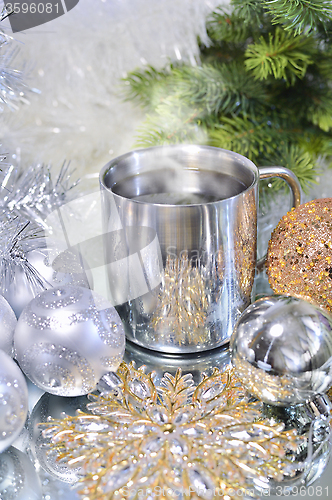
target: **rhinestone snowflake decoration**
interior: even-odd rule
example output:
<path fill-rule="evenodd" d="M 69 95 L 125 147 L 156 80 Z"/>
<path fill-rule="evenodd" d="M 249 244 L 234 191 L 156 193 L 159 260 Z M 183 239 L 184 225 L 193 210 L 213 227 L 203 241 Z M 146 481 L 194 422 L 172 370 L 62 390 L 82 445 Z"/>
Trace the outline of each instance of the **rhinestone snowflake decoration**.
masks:
<path fill-rule="evenodd" d="M 144 365 L 137 370 L 132 362 L 129 366 L 122 362 L 118 371 L 119 385 L 107 392 L 96 396 L 91 394 L 87 413 L 80 411 L 75 415 L 41 424 L 50 457 L 56 455 L 61 463 L 79 470 L 78 492 L 86 500 L 107 500 L 121 498 L 135 499 L 142 495 L 147 498 L 153 493 L 161 499 L 173 500 L 181 495 L 182 499 L 212 498 L 216 491 L 220 498 L 230 500 L 236 496 L 239 489 L 243 492 L 253 488 L 255 481 L 268 487 L 270 479 L 279 481 L 296 473 L 296 466 L 293 458 L 304 439 L 297 435 L 295 430 L 285 431 L 284 424 L 263 418 L 261 403 L 251 400 L 234 374 L 233 368 L 227 367 L 223 372 L 216 368 L 210 376 L 203 375 L 200 383 L 195 385 L 191 374 L 182 375 L 180 368 L 174 375 L 165 373 L 159 385 L 154 382 L 155 372 L 147 374 Z"/>

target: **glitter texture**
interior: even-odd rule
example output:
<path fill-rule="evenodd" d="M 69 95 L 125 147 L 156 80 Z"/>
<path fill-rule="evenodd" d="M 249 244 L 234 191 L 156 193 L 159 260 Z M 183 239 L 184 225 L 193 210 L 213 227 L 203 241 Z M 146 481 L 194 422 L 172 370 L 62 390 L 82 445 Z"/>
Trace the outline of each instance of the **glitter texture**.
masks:
<path fill-rule="evenodd" d="M 21 431 L 25 423 L 28 409 L 28 391 L 26 383 L 22 373 L 16 363 L 4 352 L 0 350 L 0 453 L 11 445 L 15 440 Z"/>
<path fill-rule="evenodd" d="M 24 488 L 24 485 L 26 481 L 26 477 L 23 465 L 20 461 L 16 451 L 17 450 L 11 449 L 6 452 L 0 455 L 0 498 L 6 500 L 16 500 L 20 495 Z"/>
<path fill-rule="evenodd" d="M 119 316 L 110 302 L 94 293 L 90 289 L 70 285 L 46 290 L 36 297 L 26 306 L 19 318 L 14 336 L 14 344 L 17 360 L 24 373 L 39 387 L 46 391 L 61 396 L 77 396 L 86 394 L 95 388 L 100 378 L 111 369 L 116 370 L 122 360 L 125 346 L 125 333 Z M 95 298 L 98 305 L 102 304 L 105 309 L 98 309 L 95 302 Z M 107 364 L 103 363 L 104 358 L 108 360 Z"/>
<path fill-rule="evenodd" d="M 267 272 L 272 289 L 279 294 L 286 294 L 303 298 L 332 312 L 332 197 L 323 199 L 317 199 L 301 205 L 297 208 L 290 211 L 282 218 L 273 232 L 269 244 L 267 258 Z"/>
<path fill-rule="evenodd" d="M 71 350 L 63 346 L 46 343 L 34 344 L 27 350 L 20 364 L 21 368 L 32 381 L 37 385 L 47 391 L 51 389 L 54 394 L 69 395 L 73 386 L 80 385 L 84 394 L 94 389 L 95 385 L 95 377 L 94 372 L 88 361 L 77 352 Z"/>
<path fill-rule="evenodd" d="M 294 430 L 284 431 L 284 424 L 263 418 L 261 403 L 249 399 L 230 366 L 223 373 L 216 368 L 210 376 L 203 375 L 201 382 L 195 387 L 191 374 L 182 375 L 180 368 L 174 375 L 165 373 L 159 385 L 154 384 L 154 373 L 146 374 L 144 365 L 137 370 L 132 364 L 121 363 L 118 373 L 120 385 L 98 396 L 90 395 L 92 402 L 88 406 L 89 413 L 78 411 L 76 416 L 66 416 L 62 419 L 40 424 L 51 455 L 57 454 L 61 464 L 67 464 L 68 468 L 81 466 L 80 473 L 81 478 L 76 486 L 80 495 L 91 500 L 119 499 L 125 496 L 130 499 L 137 498 L 137 491 L 141 490 L 144 497 L 153 488 L 159 487 L 160 498 L 170 500 L 178 498 L 178 490 L 188 490 L 184 497 L 188 499 L 208 498 L 209 490 L 222 492 L 224 498 L 234 499 L 237 489 L 245 490 L 257 480 L 265 481 L 268 488 L 270 478 L 278 480 L 294 475 L 296 467 L 292 460 L 303 438 L 298 437 Z"/>

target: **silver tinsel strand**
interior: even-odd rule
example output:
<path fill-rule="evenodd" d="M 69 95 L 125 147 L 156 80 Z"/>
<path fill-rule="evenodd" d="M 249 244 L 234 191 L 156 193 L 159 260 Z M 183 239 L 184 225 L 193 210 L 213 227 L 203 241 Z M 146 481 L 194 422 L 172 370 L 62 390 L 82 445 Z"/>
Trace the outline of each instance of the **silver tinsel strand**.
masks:
<path fill-rule="evenodd" d="M 50 286 L 28 260 L 26 256 L 27 253 L 37 248 L 45 248 L 45 242 L 43 236 L 43 231 L 36 225 L 18 217 L 8 220 L 0 222 L 0 293 L 5 296 L 10 286 L 14 281 L 17 267 L 20 267 L 24 272 L 28 284 L 37 293 L 50 287 Z"/>
<path fill-rule="evenodd" d="M 48 228 L 45 219 L 51 212 L 74 197 L 75 193 L 74 187 L 78 185 L 78 181 L 73 182 L 71 178 L 73 172 L 69 170 L 69 163 L 65 162 L 57 175 L 53 175 L 52 169 L 50 165 L 39 164 L 35 166 L 31 166 L 25 170 L 5 161 L 7 156 L 0 153 L 0 293 L 6 297 L 11 295 L 14 286 L 19 290 L 20 284 L 15 282 L 23 279 L 33 296 L 51 287 L 50 283 L 45 279 L 29 260 L 30 251 L 37 250 L 40 255 L 46 255 L 46 243 L 44 231 Z"/>
<path fill-rule="evenodd" d="M 20 104 L 29 102 L 27 98 L 27 93 L 32 90 L 36 91 L 36 89 L 31 89 L 23 82 L 23 73 L 13 67 L 13 62 L 18 53 L 18 47 L 15 47 L 13 38 L 8 35 L 2 30 L 0 30 L 0 114 L 7 108 L 13 111 L 17 110 Z M 0 16 L 0 21 L 3 19 Z"/>
<path fill-rule="evenodd" d="M 11 212 L 35 222 L 45 229 L 48 229 L 45 221 L 46 217 L 54 210 L 70 200 L 74 197 L 73 189 L 77 186 L 79 180 L 73 181 L 71 179 L 73 172 L 69 170 L 69 162 L 64 162 L 58 175 L 53 178 L 52 174 L 52 170 L 50 165 L 39 164 L 35 166 L 31 166 L 21 173 L 13 186 L 12 191 L 8 196 L 7 207 Z"/>

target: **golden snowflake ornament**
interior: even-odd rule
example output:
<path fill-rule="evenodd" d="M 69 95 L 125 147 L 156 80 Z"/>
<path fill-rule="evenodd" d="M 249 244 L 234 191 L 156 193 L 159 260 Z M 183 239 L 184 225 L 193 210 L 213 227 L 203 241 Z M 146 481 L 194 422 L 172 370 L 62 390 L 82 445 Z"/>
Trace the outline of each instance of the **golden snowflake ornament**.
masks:
<path fill-rule="evenodd" d="M 182 375 L 180 368 L 174 375 L 165 372 L 160 384 L 155 383 L 155 372 L 147 374 L 145 365 L 136 370 L 134 363 L 128 364 L 122 363 L 117 373 L 119 384 L 108 392 L 90 396 L 89 413 L 79 411 L 75 415 L 41 424 L 44 437 L 48 439 L 48 453 L 58 455 L 58 460 L 70 467 L 80 466 L 80 479 L 77 484 L 79 494 L 86 500 L 130 499 L 156 497 L 167 500 L 184 499 L 212 499 L 215 495 L 226 500 L 238 497 L 239 489 L 243 493 L 253 491 L 253 484 L 268 488 L 270 479 L 278 481 L 295 474 L 296 466 L 292 458 L 303 441 L 294 430 L 284 431 L 284 425 L 263 417 L 261 403 L 250 399 L 229 365 L 223 372 L 216 368 L 210 376 L 203 375 L 200 383 L 195 385 L 191 374 Z"/>

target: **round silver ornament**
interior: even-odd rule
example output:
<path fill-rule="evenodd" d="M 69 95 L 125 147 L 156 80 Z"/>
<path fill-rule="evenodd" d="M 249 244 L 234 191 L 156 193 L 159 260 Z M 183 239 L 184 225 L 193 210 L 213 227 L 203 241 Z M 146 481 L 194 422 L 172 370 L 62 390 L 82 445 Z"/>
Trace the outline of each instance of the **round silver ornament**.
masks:
<path fill-rule="evenodd" d="M 86 394 L 94 390 L 100 378 L 106 373 L 117 369 L 123 357 L 125 345 L 125 334 L 119 315 L 111 304 L 101 296 L 86 288 L 74 286 L 65 286 L 44 291 L 32 300 L 24 309 L 18 321 L 14 336 L 14 343 L 16 358 L 20 366 L 29 379 L 42 389 L 53 394 L 63 396 L 77 396 Z"/>
<path fill-rule="evenodd" d="M 0 453 L 11 445 L 19 435 L 23 428 L 26 420 L 28 409 L 28 391 L 25 379 L 21 371 L 13 359 L 3 351 L 0 351 L 0 441 Z"/>
<path fill-rule="evenodd" d="M 11 446 L 8 450 L 0 454 L 0 496 L 1 500 L 42 500 L 42 495 L 41 486 L 35 469 L 32 463 L 26 454 Z"/>
<path fill-rule="evenodd" d="M 4 296 L 13 309 L 17 317 L 19 317 L 23 309 L 33 298 L 44 290 L 62 285 L 70 285 L 86 287 L 92 286 L 91 277 L 88 277 L 80 261 L 80 256 L 76 253 L 69 251 L 60 253 L 59 248 L 49 248 L 41 246 L 38 248 L 34 248 L 21 255 L 15 257 L 11 263 L 12 271 L 2 292 Z M 40 245 L 46 245 L 42 241 Z"/>
<path fill-rule="evenodd" d="M 260 299 L 247 308 L 240 318 L 234 330 L 230 344 L 233 363 L 241 380 L 250 393 L 267 403 L 275 405 L 292 405 L 312 399 L 316 394 L 323 393 L 332 385 L 332 319 L 328 313 L 304 300 L 294 297 L 277 295 Z"/>
<path fill-rule="evenodd" d="M 35 224 L 16 216 L 5 221 L 0 220 L 0 294 L 4 296 L 18 318 L 24 307 L 39 293 L 54 286 L 69 284 L 88 287 L 92 285 L 86 274 L 81 255 L 76 251 L 65 248 L 63 244 L 50 240 L 46 241 L 43 231 Z"/>
<path fill-rule="evenodd" d="M 12 309 L 7 301 L 4 297 L 0 295 L 0 349 L 6 352 L 9 356 L 13 356 L 13 341 L 14 331 L 16 326 L 17 320 L 15 315 Z"/>
<path fill-rule="evenodd" d="M 86 412 L 88 403 L 90 402 L 87 396 L 81 396 L 73 398 L 55 396 L 48 393 L 44 393 L 33 408 L 28 423 L 30 442 L 30 447 L 33 457 L 41 468 L 53 477 L 63 482 L 73 484 L 77 482 L 82 472 L 80 464 L 74 468 L 70 468 L 58 459 L 58 453 L 50 452 L 47 445 L 50 441 L 50 436 L 43 432 L 42 424 L 52 419 L 59 419 L 69 415 L 72 416 L 79 410 Z"/>

